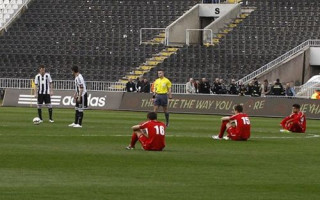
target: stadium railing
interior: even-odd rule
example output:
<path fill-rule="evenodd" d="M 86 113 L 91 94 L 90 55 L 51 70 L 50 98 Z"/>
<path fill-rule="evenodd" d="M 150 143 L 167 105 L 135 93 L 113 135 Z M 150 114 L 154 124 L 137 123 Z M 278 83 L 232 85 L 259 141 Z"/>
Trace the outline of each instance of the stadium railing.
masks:
<path fill-rule="evenodd" d="M 296 93 L 297 98 L 298 97 L 302 97 L 309 98 L 314 94 L 315 90 L 320 90 L 320 87 L 310 87 L 300 86 L 296 86 L 294 89 Z"/>
<path fill-rule="evenodd" d="M 96 81 L 86 81 L 87 89 L 90 91 L 97 91 L 120 92 L 125 92 L 125 83 L 114 82 Z M 20 79 L 4 78 L 0 78 L 0 89 L 12 88 L 17 89 L 31 89 L 35 87 L 32 79 Z M 310 98 L 316 89 L 320 89 L 320 87 L 310 87 L 306 88 L 303 86 L 296 86 L 294 87 L 296 94 L 296 98 Z M 74 90 L 74 80 L 53 80 L 53 88 L 56 90 Z M 177 94 L 186 94 L 186 84 L 178 84 L 174 83 L 172 86 L 172 93 Z M 286 97 L 284 96 L 266 96 L 271 98 L 278 97 Z"/>
<path fill-rule="evenodd" d="M 86 81 L 86 85 L 88 90 L 91 91 L 113 91 L 117 92 L 125 91 L 125 87 L 126 83 L 115 82 L 97 81 Z M 34 84 L 33 79 L 24 79 L 4 78 L 0 78 L 0 88 L 6 88 L 27 89 L 32 89 L 34 86 L 35 88 Z M 75 86 L 74 85 L 74 81 L 72 80 L 54 80 L 53 83 L 53 88 L 56 90 L 74 90 Z M 172 91 L 173 93 L 178 94 L 178 93 L 182 94 L 186 93 L 186 88 L 185 84 L 173 84 L 172 87 Z"/>
<path fill-rule="evenodd" d="M 279 64 L 280 64 L 286 61 L 293 56 L 301 52 L 302 51 L 304 51 L 311 47 L 318 46 L 320 46 L 320 40 L 307 40 L 298 46 L 289 51 L 276 59 L 263 66 L 257 70 L 251 73 L 239 80 L 238 79 L 238 83 L 241 82 L 245 84 L 252 80 L 253 78 L 258 77 L 268 71 L 279 66 Z"/>

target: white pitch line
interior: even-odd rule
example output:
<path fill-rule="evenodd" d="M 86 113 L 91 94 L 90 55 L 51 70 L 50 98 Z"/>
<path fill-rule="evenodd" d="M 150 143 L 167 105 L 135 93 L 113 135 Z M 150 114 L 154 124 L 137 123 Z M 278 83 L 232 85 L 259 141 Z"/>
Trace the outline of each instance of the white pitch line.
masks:
<path fill-rule="evenodd" d="M 276 136 L 264 137 L 250 137 L 250 139 L 304 139 L 308 138 L 306 139 L 313 138 L 319 138 L 320 136 L 320 135 L 317 135 L 309 134 L 305 137 L 292 137 L 288 136 L 280 137 Z M 193 136 L 177 135 L 166 135 L 166 137 L 184 137 L 188 138 L 186 137 L 195 138 L 211 138 L 211 136 Z M 129 135 L 112 135 L 110 136 L 117 137 L 126 137 Z"/>
<path fill-rule="evenodd" d="M 309 134 L 307 136 L 303 137 L 289 137 L 291 136 L 279 137 L 275 136 L 271 137 L 250 137 L 253 139 L 299 139 L 312 138 L 316 138 L 320 137 L 319 135 L 315 135 Z"/>
<path fill-rule="evenodd" d="M 6 135 L 0 134 L 0 136 L 12 136 L 17 137 L 15 136 L 28 137 L 131 137 L 131 135 L 94 135 L 96 134 L 88 135 L 90 134 L 82 135 L 67 135 L 69 134 L 61 135 L 33 135 L 35 134 L 31 135 Z M 266 137 L 268 136 L 258 137 L 250 137 L 250 139 L 303 139 L 320 138 L 320 135 L 307 134 L 305 137 L 294 137 L 288 136 L 280 137 L 274 136 Z M 166 137 L 191 138 L 210 138 L 211 140 L 211 136 L 195 136 L 177 135 L 166 135 Z"/>

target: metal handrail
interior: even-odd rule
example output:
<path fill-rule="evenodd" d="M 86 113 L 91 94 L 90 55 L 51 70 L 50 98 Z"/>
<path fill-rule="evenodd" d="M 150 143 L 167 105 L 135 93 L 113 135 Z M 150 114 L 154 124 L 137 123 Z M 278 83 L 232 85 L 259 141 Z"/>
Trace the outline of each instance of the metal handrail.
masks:
<path fill-rule="evenodd" d="M 245 76 L 236 82 L 238 82 L 247 83 L 254 78 L 259 76 L 268 71 L 277 67 L 282 63 L 293 56 L 302 51 L 304 51 L 311 46 L 320 46 L 320 40 L 307 40 L 298 46 L 289 51 L 272 61 L 258 69 L 251 73 Z"/>
<path fill-rule="evenodd" d="M 319 84 L 318 83 L 318 87 L 314 86 L 310 87 L 304 87 L 303 85 L 301 86 L 295 86 L 294 89 L 296 93 L 296 97 L 298 97 L 311 98 L 311 97 L 314 93 L 316 90 L 320 90 Z"/>
<path fill-rule="evenodd" d="M 141 28 L 140 31 L 140 45 L 143 44 L 142 39 L 142 31 L 145 30 L 166 30 L 166 28 Z M 166 42 L 167 35 L 165 32 L 165 40 Z"/>
<path fill-rule="evenodd" d="M 190 37 L 190 33 L 188 32 L 193 31 L 209 31 L 210 33 L 211 38 L 210 41 L 211 46 L 213 43 L 212 38 L 213 40 L 213 36 L 212 31 L 211 29 L 186 29 L 186 45 L 188 45 L 189 47 L 190 42 L 189 35 Z"/>
<path fill-rule="evenodd" d="M 21 4 L 14 14 L 15 15 L 11 16 L 9 20 L 5 22 L 3 26 L 1 28 L 0 26 L 0 30 L 1 32 L 4 28 L 5 31 L 7 31 L 7 27 L 11 24 L 9 23 L 12 23 L 20 13 L 21 11 L 24 7 L 28 8 L 27 4 L 32 0 L 23 0 L 24 2 L 25 3 Z"/>

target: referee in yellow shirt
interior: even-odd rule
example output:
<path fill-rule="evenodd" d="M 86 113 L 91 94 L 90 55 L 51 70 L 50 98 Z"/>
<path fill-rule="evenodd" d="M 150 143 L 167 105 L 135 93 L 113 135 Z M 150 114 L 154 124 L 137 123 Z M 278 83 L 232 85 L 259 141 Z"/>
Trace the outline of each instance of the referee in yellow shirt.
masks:
<path fill-rule="evenodd" d="M 167 106 L 168 104 L 168 96 L 170 100 L 171 99 L 172 99 L 171 87 L 171 83 L 170 80 L 165 77 L 164 76 L 164 72 L 163 70 L 159 70 L 158 72 L 158 76 L 159 78 L 155 80 L 154 85 L 154 96 L 153 94 L 154 102 L 154 112 L 158 113 L 157 112 L 160 106 L 162 106 L 165 114 L 166 121 L 166 125 L 168 128 L 169 124 L 169 115 Z"/>

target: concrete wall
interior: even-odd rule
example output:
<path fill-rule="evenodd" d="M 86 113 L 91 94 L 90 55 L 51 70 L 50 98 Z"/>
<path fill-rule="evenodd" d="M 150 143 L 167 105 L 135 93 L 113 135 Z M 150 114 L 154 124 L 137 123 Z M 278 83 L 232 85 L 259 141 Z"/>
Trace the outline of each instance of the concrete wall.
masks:
<path fill-rule="evenodd" d="M 270 81 L 275 81 L 278 77 L 282 83 L 286 82 L 290 82 L 294 83 L 295 86 L 299 86 L 304 84 L 305 83 L 312 77 L 315 75 L 319 75 L 320 73 L 320 66 L 312 66 L 310 63 L 311 58 L 312 54 L 311 55 L 311 50 L 310 48 L 306 50 L 305 51 L 298 54 L 288 61 L 282 64 L 276 68 L 258 77 L 257 77 L 260 82 L 263 82 L 263 80 L 268 79 L 270 83 Z"/>
<path fill-rule="evenodd" d="M 310 65 L 310 59 L 311 55 L 310 52 L 311 54 L 310 48 L 308 49 L 304 52 L 304 59 L 303 72 L 302 76 L 301 85 L 307 82 L 313 75 L 312 69 Z"/>
<path fill-rule="evenodd" d="M 223 10 L 223 11 L 221 16 L 206 27 L 204 28 L 212 30 L 212 33 L 218 33 L 222 30 L 221 29 L 225 27 L 225 25 L 229 23 L 236 18 L 241 14 L 241 6 L 238 4 L 226 4 L 225 7 L 220 8 Z M 210 41 L 210 39 L 211 39 L 209 35 L 205 33 L 203 33 L 203 40 L 206 42 Z M 212 9 L 216 10 L 215 9 L 214 6 Z"/>
<path fill-rule="evenodd" d="M 178 45 L 185 44 L 186 40 L 186 29 L 199 29 L 200 27 L 199 9 L 199 5 L 195 5 L 195 6 L 177 20 L 170 25 L 166 28 L 167 40 L 167 45 Z M 200 32 L 198 31 L 193 33 L 192 32 L 190 39 L 190 43 L 199 43 L 200 37 Z"/>
<path fill-rule="evenodd" d="M 310 65 L 316 66 L 320 66 L 320 48 L 318 47 L 310 47 Z"/>
<path fill-rule="evenodd" d="M 241 11 L 241 8 L 239 4 L 197 4 L 186 13 L 166 28 L 166 34 L 167 38 L 166 45 L 181 45 L 186 43 L 186 29 L 201 29 L 201 22 L 200 17 L 217 17 L 218 19 L 214 21 L 215 24 L 211 23 L 208 27 L 216 32 L 217 32 L 228 23 L 239 15 Z M 202 31 L 189 31 L 189 43 L 192 44 L 202 43 L 211 39 L 209 31 L 203 31 L 203 41 L 201 41 L 201 35 Z"/>
<path fill-rule="evenodd" d="M 234 9 L 235 8 L 239 8 L 240 10 L 240 5 L 238 4 L 200 4 L 199 7 L 199 16 L 204 17 L 214 17 L 218 18 L 224 16 L 230 12 L 230 10 Z"/>
<path fill-rule="evenodd" d="M 303 84 L 304 65 L 304 52 L 295 56 L 295 57 L 276 68 L 271 71 L 267 72 L 258 78 L 258 80 L 262 83 L 265 79 L 269 80 L 270 83 L 274 81 L 278 78 L 279 78 L 281 83 L 288 82 L 292 82 L 296 84 L 294 85 L 299 85 Z"/>

